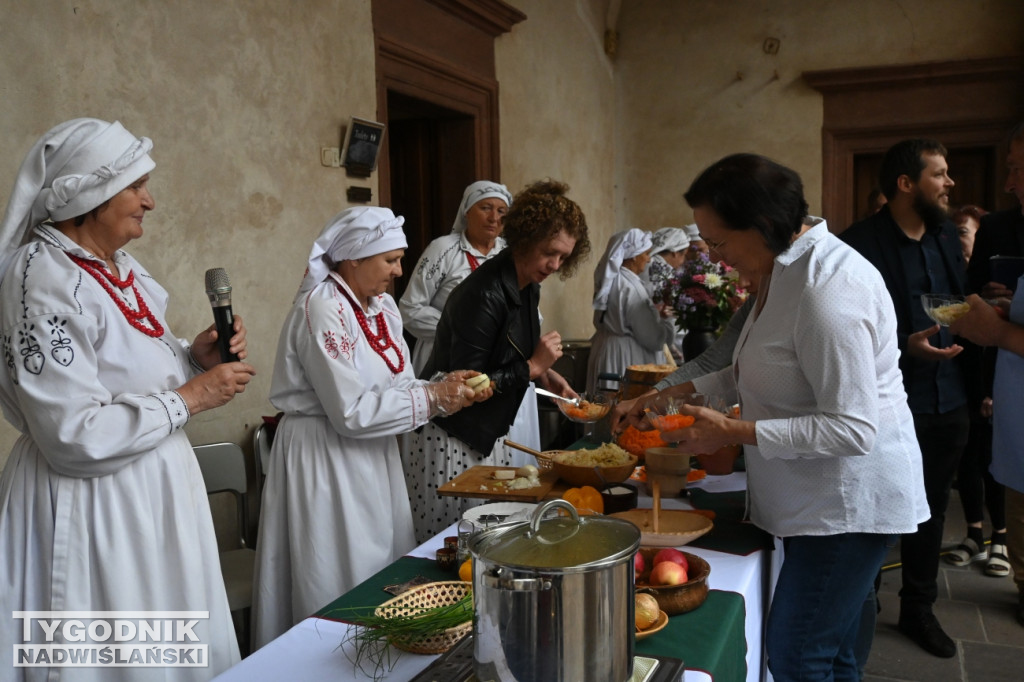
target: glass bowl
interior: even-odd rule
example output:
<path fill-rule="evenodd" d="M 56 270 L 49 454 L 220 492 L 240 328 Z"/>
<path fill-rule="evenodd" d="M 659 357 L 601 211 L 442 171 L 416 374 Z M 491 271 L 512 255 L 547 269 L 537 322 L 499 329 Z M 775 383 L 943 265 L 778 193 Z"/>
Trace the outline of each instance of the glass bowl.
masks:
<path fill-rule="evenodd" d="M 681 413 L 681 407 L 685 405 L 692 406 L 709 406 L 708 396 L 700 393 L 669 395 L 659 393 L 643 401 L 642 408 L 648 421 L 660 432 L 671 432 L 693 425 L 694 418 Z"/>
<path fill-rule="evenodd" d="M 921 299 L 922 305 L 929 318 L 943 326 L 948 326 L 968 312 L 969 306 L 964 296 L 948 294 L 922 294 Z"/>
<path fill-rule="evenodd" d="M 595 423 L 605 416 L 611 411 L 612 403 L 608 396 L 602 393 L 583 393 L 579 395 L 581 400 L 578 407 L 568 402 L 560 400 L 555 401 L 562 414 L 572 421 L 579 423 Z"/>

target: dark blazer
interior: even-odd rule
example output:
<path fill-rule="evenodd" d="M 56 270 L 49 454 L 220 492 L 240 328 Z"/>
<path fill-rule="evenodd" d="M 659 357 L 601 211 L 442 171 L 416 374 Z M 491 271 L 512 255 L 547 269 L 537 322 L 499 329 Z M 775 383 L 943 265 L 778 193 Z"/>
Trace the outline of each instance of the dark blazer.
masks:
<path fill-rule="evenodd" d="M 434 420 L 439 427 L 483 454 L 489 453 L 497 439 L 505 435 L 513 422 L 530 380 L 527 362 L 539 342 L 539 321 L 538 317 L 539 285 L 532 284 L 520 291 L 511 250 L 505 250 L 481 265 L 455 288 L 447 300 L 437 328 L 434 347 L 420 377 L 429 378 L 435 372 L 470 369 L 487 373 L 496 392 L 490 399 L 463 409 L 449 417 L 439 417 Z M 524 313 L 537 321 L 533 324 L 523 325 L 524 306 L 530 309 Z"/>
<path fill-rule="evenodd" d="M 892 217 L 888 206 L 884 206 L 881 210 L 871 216 L 852 225 L 838 236 L 856 250 L 874 265 L 882 275 L 896 310 L 899 347 L 905 351 L 908 336 L 917 330 L 911 328 L 912 306 L 921 306 L 920 300 L 911 300 L 898 251 L 900 228 Z M 952 291 L 939 293 L 965 294 L 965 264 L 958 235 L 952 222 L 946 220 L 941 227 L 937 239 Z"/>
<path fill-rule="evenodd" d="M 987 214 L 981 218 L 967 272 L 969 290 L 977 294 L 991 280 L 989 260 L 993 255 L 1012 256 L 1024 256 L 1024 214 L 1019 206 L 1012 209 Z"/>

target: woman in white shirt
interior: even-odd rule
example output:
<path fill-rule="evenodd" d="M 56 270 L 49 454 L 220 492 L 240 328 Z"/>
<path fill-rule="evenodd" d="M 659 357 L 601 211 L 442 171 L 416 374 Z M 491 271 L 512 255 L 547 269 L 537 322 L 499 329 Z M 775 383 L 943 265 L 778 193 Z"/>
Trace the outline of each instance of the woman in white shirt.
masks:
<path fill-rule="evenodd" d="M 751 521 L 784 540 L 785 556 L 768 619 L 766 645 L 769 667 L 776 681 L 812 679 L 860 680 L 855 645 L 862 615 L 874 619 L 873 585 L 892 535 L 913 532 L 928 515 L 920 456 L 899 368 L 895 316 L 887 290 L 875 267 L 829 233 L 823 220 L 806 220 L 807 206 L 798 174 L 761 156 L 742 154 L 726 157 L 701 173 L 685 195 L 704 239 L 716 256 L 758 283 L 756 302 L 741 332 L 730 368 L 666 390 L 676 392 L 697 391 L 739 400 L 741 419 L 730 419 L 709 408 L 684 408 L 699 418 L 692 427 L 665 436 L 690 452 L 713 452 L 727 443 L 744 443 Z"/>
<path fill-rule="evenodd" d="M 386 289 L 401 272 L 401 258 L 407 245 L 400 218 L 384 207 L 348 208 L 330 221 L 312 247 L 304 280 L 280 335 L 270 395 L 271 403 L 284 414 L 275 433 L 264 492 L 257 550 L 253 613 L 256 646 L 262 646 L 414 547 L 413 525 L 396 435 L 417 428 L 435 416 L 452 414 L 470 403 L 491 397 L 491 388 L 473 394 L 462 381 L 477 372 L 456 371 L 433 383 L 414 378 L 397 307 Z"/>
<path fill-rule="evenodd" d="M 595 328 L 588 360 L 587 391 L 592 392 L 599 388 L 599 376 L 602 372 L 622 376 L 629 365 L 659 363 L 666 361 L 662 348 L 675 338 L 675 325 L 665 305 L 656 305 L 640 276 L 649 262 L 652 239 L 650 234 L 636 227 L 613 234 L 594 274 L 595 285 L 593 323 Z"/>

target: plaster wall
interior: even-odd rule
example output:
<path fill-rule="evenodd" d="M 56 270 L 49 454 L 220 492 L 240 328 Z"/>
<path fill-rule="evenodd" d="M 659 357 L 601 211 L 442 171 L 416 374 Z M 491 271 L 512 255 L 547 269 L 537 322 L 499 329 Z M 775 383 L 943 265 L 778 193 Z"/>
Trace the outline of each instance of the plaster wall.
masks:
<path fill-rule="evenodd" d="M 614 185 L 615 71 L 612 61 L 603 53 L 603 2 L 582 0 L 551 2 L 547 0 L 513 0 L 513 4 L 529 18 L 496 41 L 496 71 L 500 87 L 501 145 L 502 180 L 514 193 L 532 181 L 549 177 L 568 183 L 568 196 L 579 204 L 588 222 L 592 252 L 573 277 L 564 281 L 552 276 L 542 285 L 541 310 L 544 320 L 542 333 L 557 329 L 564 339 L 588 339 L 594 333 L 592 322 L 593 270 L 611 234 L 619 229 L 614 213 L 612 189 Z"/>
<path fill-rule="evenodd" d="M 146 216 L 144 236 L 126 247 L 171 294 L 167 323 L 176 334 L 190 340 L 213 320 L 204 289 L 204 272 L 211 267 L 224 267 L 232 280 L 234 313 L 243 317 L 249 330 L 249 360 L 259 372 L 245 392 L 225 407 L 196 415 L 186 428 L 193 443 L 227 440 L 248 445 L 252 426 L 273 409 L 267 398 L 280 326 L 301 279 L 311 242 L 329 218 L 347 206 L 345 170 L 322 167 L 318 155 L 321 146 L 338 146 L 341 127 L 353 116 L 375 118 L 374 51 L 369 0 L 179 0 L 170 3 L 157 0 L 13 0 L 0 4 L 0 199 L 5 206 L 18 166 L 35 140 L 55 124 L 81 115 L 121 121 L 130 132 L 153 139 L 155 167 L 150 184 L 157 208 Z M 4 462 L 17 434 L 5 421 L 0 426 L 0 463 Z M 368 184 L 378 194 L 375 177 Z"/>
<path fill-rule="evenodd" d="M 274 410 L 267 400 L 279 328 L 302 274 L 311 241 L 329 218 L 347 206 L 344 190 L 351 184 L 368 185 L 378 197 L 377 176 L 355 184 L 340 170 L 320 166 L 319 148 L 339 144 L 339 129 L 353 116 L 376 118 L 371 0 L 177 0 L 10 0 L 0 5 L 0 192 L 4 204 L 21 159 L 38 136 L 57 123 L 79 115 L 121 120 L 131 132 L 153 138 L 156 167 L 150 184 L 158 206 L 145 220 L 145 236 L 127 247 L 171 293 L 170 327 L 189 340 L 211 321 L 202 275 L 210 267 L 225 267 L 234 285 L 234 308 L 249 327 L 250 359 L 259 372 L 247 392 L 222 409 L 197 415 L 186 428 L 194 443 L 227 440 L 245 444 L 260 416 Z M 1024 54 L 1024 4 L 1014 0 L 843 0 L 812 4 L 794 0 L 630 0 L 618 11 L 618 54 L 610 59 L 601 47 L 606 14 L 619 0 L 510 0 L 529 17 L 496 40 L 496 67 L 500 90 L 502 180 L 514 191 L 543 176 L 564 180 L 589 219 L 592 257 L 571 281 L 546 281 L 541 299 L 546 331 L 556 328 L 568 339 L 591 336 L 592 271 L 611 233 L 629 226 L 654 227 L 691 220 L 681 194 L 696 173 L 721 155 L 742 149 L 766 153 L 802 172 L 813 211 L 820 205 L 821 98 L 798 78 L 803 70 Z M 0 424 L 0 465 L 17 434 L 6 422 Z M 765 55 L 761 45 L 768 35 L 781 39 L 778 55 Z"/>
<path fill-rule="evenodd" d="M 800 172 L 811 212 L 821 215 L 822 131 L 822 96 L 803 82 L 802 71 L 1024 55 L 1024 3 L 1013 0 L 841 0 L 809 3 L 803 0 L 633 0 L 622 5 L 618 23 L 616 150 L 616 213 L 622 223 L 647 229 L 692 222 L 692 213 L 681 196 L 701 170 L 728 153 L 756 151 Z M 766 54 L 763 43 L 770 37 L 779 40 L 778 54 Z"/>

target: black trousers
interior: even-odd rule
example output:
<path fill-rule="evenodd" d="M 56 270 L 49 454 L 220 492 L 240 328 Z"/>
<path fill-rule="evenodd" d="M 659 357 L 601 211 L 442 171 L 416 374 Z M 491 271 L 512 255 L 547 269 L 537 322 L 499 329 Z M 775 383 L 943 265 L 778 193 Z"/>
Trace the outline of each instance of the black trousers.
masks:
<path fill-rule="evenodd" d="M 937 597 L 937 580 L 945 514 L 948 505 L 951 485 L 969 434 L 969 409 L 965 406 L 943 414 L 914 414 L 915 429 L 922 454 L 924 481 L 931 517 L 919 525 L 916 532 L 901 536 L 902 589 L 899 594 L 901 601 L 901 612 L 930 609 Z"/>

